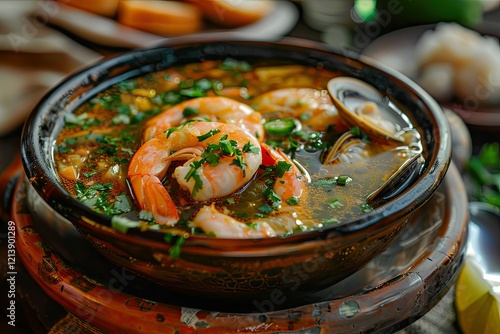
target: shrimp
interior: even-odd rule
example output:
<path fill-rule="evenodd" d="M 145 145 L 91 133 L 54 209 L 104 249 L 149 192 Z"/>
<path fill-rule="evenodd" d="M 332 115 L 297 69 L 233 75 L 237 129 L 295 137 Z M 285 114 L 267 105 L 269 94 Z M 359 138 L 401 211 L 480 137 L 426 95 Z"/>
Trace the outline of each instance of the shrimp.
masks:
<path fill-rule="evenodd" d="M 262 222 L 257 224 L 252 227 L 229 216 L 218 211 L 215 207 L 214 202 L 209 206 L 207 205 L 201 208 L 192 221 L 194 225 L 200 228 L 208 234 L 212 234 L 221 238 L 267 238 L 276 236 L 276 233 L 267 222 Z"/>
<path fill-rule="evenodd" d="M 319 90 L 311 88 L 285 88 L 267 92 L 258 96 L 253 99 L 251 105 L 265 117 L 267 114 L 275 114 L 279 117 L 291 117 L 299 119 L 307 126 L 316 131 L 325 131 L 328 126 L 334 126 L 337 132 L 347 130 L 347 126 L 345 125 L 326 90 Z"/>
<path fill-rule="evenodd" d="M 150 211 L 158 224 L 173 226 L 179 219 L 176 205 L 161 181 L 165 176 L 172 161 L 184 161 L 184 164 L 175 168 L 172 177 L 176 179 L 181 188 L 189 191 L 194 201 L 204 201 L 229 195 L 245 185 L 257 171 L 262 161 L 262 156 L 258 140 L 247 132 L 236 125 L 216 122 L 194 121 L 189 121 L 176 128 L 172 128 L 157 135 L 142 145 L 134 155 L 129 165 L 128 176 L 132 191 L 140 207 L 144 210 Z"/>
<path fill-rule="evenodd" d="M 264 131 L 261 122 L 261 114 L 256 112 L 248 105 L 229 98 L 218 96 L 213 97 L 202 97 L 188 100 L 173 106 L 156 116 L 146 122 L 143 137 L 144 142 L 152 138 L 157 134 L 170 128 L 177 126 L 190 119 L 198 119 L 215 121 L 237 125 L 247 131 L 261 140 L 263 140 Z"/>
<path fill-rule="evenodd" d="M 281 163 L 282 169 L 274 183 L 273 189 L 276 194 L 281 197 L 282 201 L 285 202 L 293 197 L 297 199 L 301 196 L 307 182 L 307 178 L 300 170 L 297 165 L 293 163 L 289 157 L 280 150 L 275 150 L 263 142 L 261 145 L 262 155 L 262 162 L 264 166 L 277 166 Z"/>
<path fill-rule="evenodd" d="M 250 226 L 218 210 L 213 203 L 209 206 L 207 205 L 201 208 L 191 221 L 193 225 L 202 229 L 205 233 L 224 238 L 267 238 L 276 236 L 278 230 L 284 232 L 291 230 L 297 226 L 297 221 L 293 214 L 291 207 L 287 204 L 287 200 L 293 198 L 297 199 L 302 196 L 307 180 L 296 165 L 281 151 L 275 150 L 263 143 L 261 145 L 263 165 L 267 167 L 278 166 L 281 172 L 275 173 L 276 177 L 273 189 L 276 194 L 281 197 L 280 209 L 273 213 L 270 217 L 257 219 L 252 220 L 252 225 Z"/>

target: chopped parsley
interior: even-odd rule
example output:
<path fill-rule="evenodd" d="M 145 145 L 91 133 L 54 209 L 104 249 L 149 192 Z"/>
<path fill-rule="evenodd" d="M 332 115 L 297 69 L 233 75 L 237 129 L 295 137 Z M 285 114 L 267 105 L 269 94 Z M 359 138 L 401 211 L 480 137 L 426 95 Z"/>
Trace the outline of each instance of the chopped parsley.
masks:
<path fill-rule="evenodd" d="M 168 232 L 164 234 L 164 241 L 170 244 L 171 246 L 169 250 L 169 256 L 174 259 L 176 259 L 180 257 L 181 252 L 181 248 L 185 241 L 187 237 L 186 235 L 182 235 L 182 236 Z"/>
<path fill-rule="evenodd" d="M 274 211 L 276 209 L 271 206 L 267 204 L 265 204 L 261 206 L 257 209 L 260 211 L 266 214 L 268 214 Z"/>
<path fill-rule="evenodd" d="M 220 129 L 213 129 L 209 131 L 206 134 L 198 136 L 197 137 L 200 142 L 206 140 L 211 137 L 219 133 L 220 133 Z"/>
<path fill-rule="evenodd" d="M 202 189 L 203 185 L 203 181 L 202 181 L 200 176 L 197 171 L 203 164 L 205 160 L 201 159 L 203 160 L 193 161 L 190 165 L 190 169 L 186 175 L 184 180 L 188 181 L 192 178 L 194 179 L 195 183 L 195 184 L 192 191 L 192 195 L 195 196 Z"/>
<path fill-rule="evenodd" d="M 298 205 L 299 203 L 299 199 L 297 197 L 293 196 L 291 197 L 285 201 L 288 204 L 293 206 L 294 205 Z"/>
<path fill-rule="evenodd" d="M 284 161 L 278 161 L 278 162 L 274 167 L 274 173 L 277 178 L 279 178 L 283 177 L 286 172 L 290 171 L 292 165 Z"/>
<path fill-rule="evenodd" d="M 315 181 L 315 183 L 316 185 L 326 187 L 335 185 L 337 181 L 337 178 L 322 178 L 324 179 L 319 179 Z"/>
<path fill-rule="evenodd" d="M 114 198 L 111 202 L 109 199 L 111 190 L 114 184 L 110 183 L 94 184 L 87 187 L 80 181 L 76 181 L 74 190 L 78 199 L 88 206 L 109 215 L 114 215 L 128 212 L 133 208 L 128 198 L 124 192 Z"/>
<path fill-rule="evenodd" d="M 186 118 L 199 115 L 199 110 L 193 107 L 189 107 L 189 106 L 185 108 L 184 108 L 183 112 L 183 116 Z"/>

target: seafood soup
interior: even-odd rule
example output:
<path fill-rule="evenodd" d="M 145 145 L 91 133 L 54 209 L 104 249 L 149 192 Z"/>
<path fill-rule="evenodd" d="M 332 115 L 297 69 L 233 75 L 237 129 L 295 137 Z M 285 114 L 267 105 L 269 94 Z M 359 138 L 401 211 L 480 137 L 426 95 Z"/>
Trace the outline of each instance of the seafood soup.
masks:
<path fill-rule="evenodd" d="M 360 84 L 358 94 L 345 77 L 349 90 L 338 89 L 329 84 L 332 79 L 343 80 L 340 73 L 324 69 L 293 64 L 252 63 L 228 58 L 223 61 L 207 61 L 179 66 L 120 82 L 81 105 L 74 113 L 65 115 L 65 123 L 54 144 L 53 159 L 61 184 L 76 198 L 94 210 L 112 216 L 113 227 L 125 233 L 130 227 L 168 232 L 165 236 L 194 234 L 223 238 L 253 238 L 282 237 L 299 232 L 319 229 L 355 218 L 374 209 L 382 199 L 381 193 L 401 191 L 401 185 L 393 179 L 409 179 L 405 167 L 409 161 L 417 161 L 416 174 L 423 162 L 422 148 L 418 131 L 390 99 L 361 98 L 366 89 Z M 389 130 L 394 136 L 380 136 L 363 125 Z M 347 110 L 365 121 L 353 121 L 341 114 Z M 391 110 L 402 122 L 392 120 L 386 110 Z"/>

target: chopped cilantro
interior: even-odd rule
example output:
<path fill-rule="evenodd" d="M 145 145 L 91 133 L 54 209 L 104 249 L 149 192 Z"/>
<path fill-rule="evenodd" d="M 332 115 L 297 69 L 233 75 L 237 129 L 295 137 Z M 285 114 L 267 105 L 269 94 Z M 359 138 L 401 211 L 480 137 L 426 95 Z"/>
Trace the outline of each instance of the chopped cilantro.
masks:
<path fill-rule="evenodd" d="M 208 163 L 213 167 L 219 165 L 220 155 L 217 153 L 214 152 L 218 150 L 218 145 L 210 145 L 209 146 L 202 154 L 201 157 Z M 217 148 L 215 149 L 213 149 L 214 146 Z"/>
<path fill-rule="evenodd" d="M 260 211 L 266 214 L 268 214 L 274 211 L 275 209 L 269 205 L 267 204 L 265 204 L 261 206 L 257 209 Z"/>
<path fill-rule="evenodd" d="M 191 123 L 197 122 L 197 120 L 189 120 L 182 123 L 178 126 L 176 127 L 172 127 L 168 129 L 165 131 L 163 132 L 166 133 L 167 138 L 175 131 L 182 129 L 185 125 L 187 125 Z"/>
<path fill-rule="evenodd" d="M 278 162 L 275 166 L 274 170 L 275 176 L 279 178 L 283 177 L 286 172 L 287 172 L 291 169 L 292 165 L 284 161 L 278 161 Z"/>
<path fill-rule="evenodd" d="M 194 116 L 199 115 L 199 110 L 193 107 L 189 107 L 184 108 L 183 112 L 183 116 L 186 118 Z"/>
<path fill-rule="evenodd" d="M 332 186 L 336 184 L 337 180 L 337 178 L 322 178 L 324 179 L 319 179 L 316 181 L 315 182 L 316 185 L 325 187 L 326 186 Z"/>
<path fill-rule="evenodd" d="M 241 212 L 236 214 L 237 218 L 245 219 L 248 218 L 248 213 L 244 212 Z"/>
<path fill-rule="evenodd" d="M 209 131 L 206 134 L 198 136 L 197 137 L 200 142 L 205 140 L 219 133 L 221 131 L 218 129 L 213 129 Z"/>
<path fill-rule="evenodd" d="M 286 200 L 286 203 L 293 206 L 294 205 L 298 205 L 299 203 L 299 199 L 297 197 L 293 196 Z"/>
<path fill-rule="evenodd" d="M 93 184 L 87 187 L 80 181 L 75 182 L 75 193 L 78 199 L 88 206 L 106 214 L 114 215 L 130 211 L 132 206 L 128 198 L 125 193 L 123 193 L 117 196 L 111 201 L 107 200 L 110 196 L 110 192 L 113 187 L 112 183 Z"/>
<path fill-rule="evenodd" d="M 244 176 L 246 176 L 246 168 L 247 164 L 243 162 L 243 159 L 241 155 L 242 154 L 238 154 L 233 160 L 231 164 L 236 166 L 242 169 L 243 175 Z"/>
<path fill-rule="evenodd" d="M 126 194 L 122 193 L 123 194 L 118 195 L 115 197 L 115 201 L 112 206 L 111 212 L 109 213 L 116 214 L 128 212 L 130 211 L 132 207 L 130 202 Z"/>
<path fill-rule="evenodd" d="M 196 197 L 197 192 L 202 189 L 203 185 L 203 183 L 200 176 L 197 171 L 200 168 L 204 162 L 203 160 L 199 160 L 197 161 L 193 161 L 190 165 L 191 168 L 185 177 L 185 180 L 188 181 L 192 178 L 195 180 L 195 184 L 192 191 L 192 195 Z"/>
<path fill-rule="evenodd" d="M 275 193 L 273 189 L 269 187 L 266 187 L 263 192 L 263 194 L 268 201 L 270 202 L 272 207 L 275 208 L 281 203 L 281 197 Z"/>
<path fill-rule="evenodd" d="M 97 171 L 94 171 L 90 172 L 83 172 L 82 174 L 87 178 L 89 178 L 97 174 L 99 172 Z"/>
<path fill-rule="evenodd" d="M 249 142 L 247 142 L 243 147 L 242 151 L 245 153 L 249 152 L 250 153 L 259 153 L 260 149 L 251 143 Z"/>

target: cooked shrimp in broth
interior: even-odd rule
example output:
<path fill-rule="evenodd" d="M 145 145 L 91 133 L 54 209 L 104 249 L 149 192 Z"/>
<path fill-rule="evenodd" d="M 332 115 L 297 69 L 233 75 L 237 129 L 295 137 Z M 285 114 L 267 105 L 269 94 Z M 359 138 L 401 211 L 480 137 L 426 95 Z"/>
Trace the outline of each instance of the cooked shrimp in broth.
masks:
<path fill-rule="evenodd" d="M 227 59 L 181 65 L 123 81 L 101 92 L 68 115 L 54 145 L 54 167 L 62 184 L 70 194 L 97 212 L 136 223 L 139 228 L 167 233 L 206 237 L 252 239 L 283 237 L 297 233 L 325 228 L 359 216 L 374 209 L 367 201 L 401 165 L 421 151 L 420 136 L 416 129 L 405 130 L 403 143 L 372 137 L 341 117 L 327 92 L 328 81 L 342 74 L 331 69 L 268 61 L 251 63 L 243 60 Z M 380 114 L 380 122 L 389 122 Z"/>
<path fill-rule="evenodd" d="M 179 161 L 184 164 L 175 167 L 172 176 L 177 182 L 182 190 L 187 190 L 194 201 L 206 201 L 230 195 L 245 185 L 253 176 L 260 166 L 262 159 L 258 140 L 241 128 L 227 123 L 196 121 L 192 121 L 183 124 L 178 128 L 171 128 L 165 132 L 159 134 L 141 146 L 134 155 L 129 165 L 128 174 L 134 195 L 141 208 L 150 212 L 159 224 L 174 225 L 179 219 L 174 202 L 161 181 L 165 176 L 172 162 Z"/>
<path fill-rule="evenodd" d="M 186 101 L 169 108 L 150 120 L 146 122 L 144 132 L 144 141 L 151 139 L 156 134 L 179 125 L 184 122 L 191 119 L 208 120 L 234 124 L 239 126 L 258 138 L 263 138 L 263 127 L 261 123 L 261 114 L 256 112 L 248 105 L 226 97 L 219 96 L 215 97 L 201 97 Z"/>
<path fill-rule="evenodd" d="M 282 88 L 284 89 L 273 90 L 260 95 L 256 97 L 252 100 L 252 105 L 265 117 L 268 115 L 278 115 L 281 117 L 289 117 L 301 120 L 302 124 L 316 131 L 323 131 L 332 126 L 336 127 L 336 131 L 345 131 L 347 128 L 341 119 L 327 91 L 310 88 Z"/>

